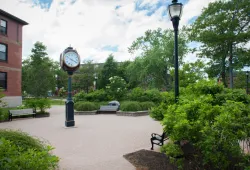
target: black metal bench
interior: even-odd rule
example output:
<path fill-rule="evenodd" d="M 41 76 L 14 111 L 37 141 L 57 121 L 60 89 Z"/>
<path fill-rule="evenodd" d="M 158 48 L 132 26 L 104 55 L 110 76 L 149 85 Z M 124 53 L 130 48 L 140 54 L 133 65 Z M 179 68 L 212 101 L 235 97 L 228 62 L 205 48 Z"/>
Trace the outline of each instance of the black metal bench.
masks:
<path fill-rule="evenodd" d="M 9 121 L 12 121 L 12 117 L 20 116 L 27 115 L 33 115 L 33 119 L 36 115 L 36 112 L 33 111 L 33 109 L 21 109 L 19 110 L 9 110 Z"/>
<path fill-rule="evenodd" d="M 154 144 L 157 145 L 161 146 L 165 143 L 163 142 L 169 139 L 168 138 L 165 132 L 163 132 L 162 135 L 161 135 L 154 133 L 151 134 L 151 140 L 150 138 L 151 142 L 151 146 L 152 144 L 151 150 L 153 150 Z"/>
<path fill-rule="evenodd" d="M 100 108 L 97 112 L 98 114 L 103 112 L 107 112 L 105 113 L 109 112 L 116 113 L 117 109 L 118 111 L 119 106 L 100 106 Z"/>

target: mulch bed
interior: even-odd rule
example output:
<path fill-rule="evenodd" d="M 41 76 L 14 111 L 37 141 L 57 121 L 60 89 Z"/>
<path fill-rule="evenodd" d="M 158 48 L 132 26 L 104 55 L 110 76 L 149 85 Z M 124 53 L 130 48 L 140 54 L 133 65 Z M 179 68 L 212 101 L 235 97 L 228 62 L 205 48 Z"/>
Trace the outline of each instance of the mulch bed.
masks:
<path fill-rule="evenodd" d="M 135 152 L 124 155 L 123 157 L 136 167 L 137 170 L 178 170 L 177 166 L 172 164 L 169 159 L 165 154 L 153 151 L 143 149 Z M 200 156 L 196 158 L 190 155 L 189 156 L 185 156 L 184 161 L 183 169 L 186 170 L 205 170 L 203 169 L 209 170 L 213 170 L 213 169 L 209 164 L 205 165 L 202 164 L 202 160 Z M 237 160 L 232 159 L 228 169 L 226 170 L 243 170 L 243 168 L 241 167 L 236 167 Z"/>
<path fill-rule="evenodd" d="M 135 152 L 124 155 L 124 158 L 130 162 L 132 164 L 139 170 L 176 170 L 177 168 L 173 165 L 170 163 L 169 159 L 165 154 L 153 151 L 143 149 Z"/>

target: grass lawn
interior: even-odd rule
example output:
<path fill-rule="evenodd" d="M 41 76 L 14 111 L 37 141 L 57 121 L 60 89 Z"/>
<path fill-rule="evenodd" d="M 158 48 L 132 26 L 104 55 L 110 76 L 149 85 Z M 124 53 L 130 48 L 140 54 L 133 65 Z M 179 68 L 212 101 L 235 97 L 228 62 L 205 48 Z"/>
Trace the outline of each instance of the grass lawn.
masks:
<path fill-rule="evenodd" d="M 52 106 L 53 105 L 65 105 L 65 101 L 63 100 L 50 100 Z"/>

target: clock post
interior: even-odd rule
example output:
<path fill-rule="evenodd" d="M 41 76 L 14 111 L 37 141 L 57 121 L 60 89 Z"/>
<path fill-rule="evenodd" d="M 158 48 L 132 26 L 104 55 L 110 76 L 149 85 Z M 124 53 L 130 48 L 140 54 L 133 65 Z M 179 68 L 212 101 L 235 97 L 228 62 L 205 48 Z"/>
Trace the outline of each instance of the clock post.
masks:
<path fill-rule="evenodd" d="M 72 47 L 67 47 L 60 56 L 60 64 L 62 69 L 68 73 L 68 95 L 67 99 L 65 103 L 66 109 L 65 121 L 65 125 L 66 127 L 70 127 L 75 126 L 74 115 L 74 103 L 72 99 L 72 86 L 71 88 L 72 82 L 72 76 L 75 71 L 80 67 L 80 57 L 75 49 L 74 51 Z"/>
<path fill-rule="evenodd" d="M 65 104 L 66 104 L 66 115 L 65 126 L 68 127 L 75 126 L 74 115 L 74 103 L 72 99 L 72 86 L 71 88 L 72 82 L 72 78 L 73 72 L 69 71 L 68 72 L 68 95 L 67 100 Z"/>

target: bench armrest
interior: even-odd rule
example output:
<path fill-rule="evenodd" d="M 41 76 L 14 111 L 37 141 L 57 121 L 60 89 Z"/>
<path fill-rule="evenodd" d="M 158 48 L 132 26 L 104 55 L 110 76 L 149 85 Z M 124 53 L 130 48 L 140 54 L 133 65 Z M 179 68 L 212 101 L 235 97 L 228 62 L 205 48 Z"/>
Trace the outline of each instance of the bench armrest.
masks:
<path fill-rule="evenodd" d="M 159 137 L 163 137 L 161 135 L 154 133 L 151 134 L 152 137 L 157 137 L 155 136 Z"/>

